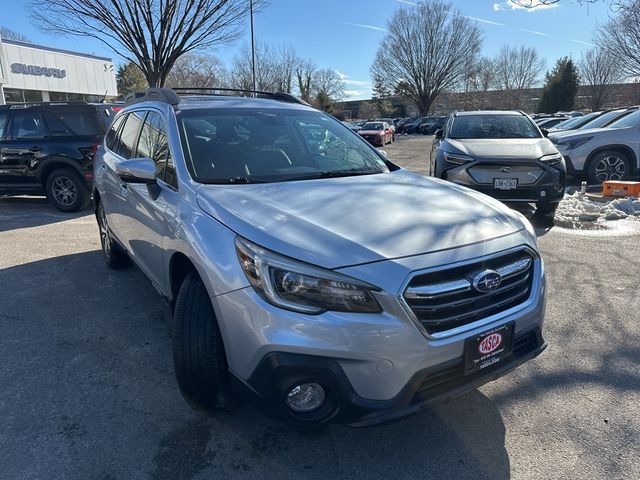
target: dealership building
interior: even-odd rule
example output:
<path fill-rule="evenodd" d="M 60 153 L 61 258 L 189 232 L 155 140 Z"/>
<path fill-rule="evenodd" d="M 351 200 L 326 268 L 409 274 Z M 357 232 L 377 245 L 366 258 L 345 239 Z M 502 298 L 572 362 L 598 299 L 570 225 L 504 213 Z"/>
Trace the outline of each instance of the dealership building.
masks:
<path fill-rule="evenodd" d="M 47 47 L 11 40 L 0 40 L 0 105 L 5 104 L 29 102 L 46 102 L 79 101 L 96 102 L 101 100 L 106 96 L 110 97 L 117 96 L 115 70 L 112 59 Z"/>

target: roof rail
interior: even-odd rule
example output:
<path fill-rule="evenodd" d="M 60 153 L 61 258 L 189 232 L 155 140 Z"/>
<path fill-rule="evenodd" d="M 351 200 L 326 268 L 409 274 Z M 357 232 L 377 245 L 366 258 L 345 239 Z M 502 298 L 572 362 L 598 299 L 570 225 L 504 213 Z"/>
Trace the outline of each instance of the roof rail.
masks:
<path fill-rule="evenodd" d="M 72 106 L 89 105 L 89 103 L 82 101 L 61 101 L 57 102 L 54 101 L 50 102 L 30 102 L 12 103 L 1 106 L 10 109 L 22 109 L 39 106 L 44 106 L 42 107 L 51 106 Z"/>
<path fill-rule="evenodd" d="M 143 92 L 132 92 L 125 97 L 124 105 L 129 105 L 146 101 L 159 101 L 167 103 L 171 105 L 175 105 L 179 104 L 180 100 L 176 93 L 172 89 L 166 88 L 148 88 Z"/>
<path fill-rule="evenodd" d="M 186 95 L 190 93 L 195 93 L 199 95 L 212 96 L 223 96 L 227 93 L 236 93 L 264 96 L 278 100 L 310 106 L 307 102 L 289 93 L 281 92 L 270 92 L 246 89 L 224 88 L 210 87 L 212 88 L 194 87 L 177 87 L 171 89 L 179 95 Z M 217 92 L 224 92 L 222 93 L 215 93 Z"/>

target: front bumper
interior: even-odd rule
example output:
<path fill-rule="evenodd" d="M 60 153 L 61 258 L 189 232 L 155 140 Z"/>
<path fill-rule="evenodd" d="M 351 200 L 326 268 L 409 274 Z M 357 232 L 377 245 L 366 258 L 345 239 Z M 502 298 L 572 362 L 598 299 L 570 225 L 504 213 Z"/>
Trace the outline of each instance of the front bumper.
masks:
<path fill-rule="evenodd" d="M 475 190 L 507 203 L 552 203 L 560 201 L 563 197 L 566 180 L 566 167 L 564 162 L 550 166 L 537 161 L 515 163 L 479 160 L 463 165 L 455 165 L 442 160 L 444 165 L 442 178 Z M 528 179 L 526 175 L 519 179 L 517 188 L 510 190 L 495 189 L 493 182 L 494 178 L 509 178 L 512 173 L 499 171 L 500 169 L 521 168 L 526 167 L 537 173 L 531 176 L 532 180 Z M 496 172 L 494 176 L 487 174 L 481 176 L 473 173 L 484 168 Z"/>
<path fill-rule="evenodd" d="M 316 417 L 293 417 L 284 404 L 287 393 L 293 385 L 309 382 L 321 383 L 327 392 L 327 402 L 331 404 L 321 422 L 336 422 L 356 427 L 365 427 L 388 422 L 413 414 L 427 407 L 446 402 L 506 374 L 518 366 L 539 355 L 547 346 L 542 336 L 541 329 L 539 327 L 514 337 L 513 350 L 509 357 L 496 365 L 469 375 L 464 374 L 464 358 L 460 357 L 444 364 L 437 365 L 417 372 L 394 398 L 382 401 L 366 399 L 356 393 L 339 363 L 331 358 L 279 352 L 273 352 L 264 357 L 247 383 L 235 378 L 234 386 L 236 394 L 256 404 L 272 417 L 282 421 L 303 424 L 316 424 Z"/>

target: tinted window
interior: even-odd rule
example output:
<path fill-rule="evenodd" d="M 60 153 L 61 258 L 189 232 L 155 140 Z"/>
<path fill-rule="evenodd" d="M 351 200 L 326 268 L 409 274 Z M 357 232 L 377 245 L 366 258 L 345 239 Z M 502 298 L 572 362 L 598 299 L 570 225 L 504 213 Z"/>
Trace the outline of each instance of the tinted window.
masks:
<path fill-rule="evenodd" d="M 58 132 L 66 132 L 63 134 L 78 136 L 95 136 L 103 134 L 100 130 L 96 116 L 95 110 L 69 110 L 65 109 L 45 113 L 45 120 L 50 130 L 53 128 Z"/>
<path fill-rule="evenodd" d="M 621 118 L 612 123 L 607 127 L 611 128 L 619 128 L 632 127 L 636 126 L 640 124 L 640 110 L 637 110 L 632 113 Z"/>
<path fill-rule="evenodd" d="M 128 159 L 133 158 L 133 154 L 135 153 L 135 148 L 138 135 L 145 112 L 141 111 L 137 111 L 129 114 L 126 119 L 124 124 L 120 132 L 119 141 L 114 152 L 123 158 Z"/>
<path fill-rule="evenodd" d="M 273 182 L 350 175 L 383 173 L 389 171 L 384 159 L 362 139 L 344 127 L 341 123 L 329 116 L 318 112 L 282 109 L 244 109 L 208 109 L 186 110 L 178 115 L 179 128 L 185 154 L 191 172 L 196 180 L 205 183 Z"/>
<path fill-rule="evenodd" d="M 364 130 L 382 130 L 385 128 L 384 127 L 383 123 L 377 122 L 368 122 L 370 123 L 365 123 L 362 128 Z"/>
<path fill-rule="evenodd" d="M 609 123 L 615 120 L 624 116 L 628 115 L 631 111 L 618 110 L 614 111 L 608 112 L 580 127 L 581 129 L 600 128 L 605 126 Z"/>
<path fill-rule="evenodd" d="M 7 113 L 5 112 L 0 112 L 0 138 L 3 138 L 7 122 Z"/>
<path fill-rule="evenodd" d="M 116 119 L 109 129 L 106 136 L 106 141 L 105 143 L 107 148 L 113 151 L 115 151 L 118 139 L 118 131 L 124 120 L 127 115 L 122 115 Z"/>
<path fill-rule="evenodd" d="M 453 118 L 449 134 L 449 138 L 456 139 L 498 139 L 521 138 L 540 138 L 541 134 L 537 127 L 526 117 L 522 115 L 497 115 L 488 114 L 484 115 L 464 115 Z"/>
<path fill-rule="evenodd" d="M 171 184 L 175 184 L 175 173 L 173 167 L 173 163 L 171 160 L 171 171 L 167 173 L 168 167 L 168 163 L 171 159 L 166 130 L 163 117 L 158 112 L 150 111 L 147 116 L 140 134 L 136 157 L 143 158 L 143 157 L 150 158 L 156 163 L 156 173 L 157 177 L 166 181 Z"/>
<path fill-rule="evenodd" d="M 23 111 L 16 111 L 13 115 L 11 136 L 16 139 L 22 139 L 43 138 L 45 135 L 45 129 L 42 117 L 40 114 L 33 110 L 27 110 Z"/>

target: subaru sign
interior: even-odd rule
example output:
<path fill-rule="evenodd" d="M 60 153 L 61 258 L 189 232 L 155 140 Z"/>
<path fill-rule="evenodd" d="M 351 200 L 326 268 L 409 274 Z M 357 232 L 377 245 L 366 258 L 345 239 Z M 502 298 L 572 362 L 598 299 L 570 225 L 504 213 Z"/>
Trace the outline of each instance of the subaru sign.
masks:
<path fill-rule="evenodd" d="M 52 77 L 62 79 L 66 77 L 66 71 L 61 69 L 44 67 L 33 65 L 28 65 L 20 63 L 12 63 L 11 66 L 11 72 L 17 74 Z"/>

